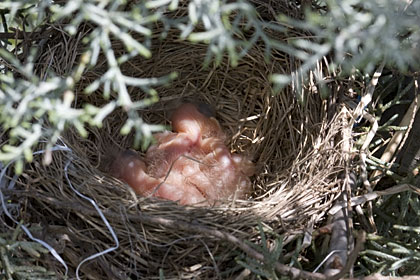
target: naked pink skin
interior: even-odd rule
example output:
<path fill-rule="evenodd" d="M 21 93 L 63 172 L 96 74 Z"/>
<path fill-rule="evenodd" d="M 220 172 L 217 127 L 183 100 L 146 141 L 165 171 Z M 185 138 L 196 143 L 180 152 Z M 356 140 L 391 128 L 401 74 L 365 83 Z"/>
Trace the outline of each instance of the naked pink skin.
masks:
<path fill-rule="evenodd" d="M 146 173 L 146 166 L 144 162 L 135 155 L 126 151 L 119 154 L 112 163 L 110 170 L 110 174 L 128 184 L 137 193 L 143 196 L 152 196 L 164 199 L 176 201 L 183 205 L 202 203 L 206 200 L 201 193 L 196 189 L 181 183 L 176 179 L 177 171 L 172 174 L 171 180 L 163 182 L 163 180 L 154 178 L 150 176 Z"/>
<path fill-rule="evenodd" d="M 173 132 L 166 132 L 155 134 L 156 144 L 151 146 L 146 153 L 144 162 L 133 152 L 126 151 L 119 154 L 111 165 L 110 174 L 122 180 L 132 187 L 136 193 L 145 196 L 151 195 L 165 199 L 172 200 L 184 205 L 191 204 L 211 205 L 220 200 L 231 198 L 244 198 L 251 188 L 251 182 L 249 178 L 254 172 L 254 164 L 244 157 L 236 154 L 232 155 L 224 143 L 226 137 L 217 121 L 202 114 L 194 104 L 187 103 L 180 106 L 171 117 Z"/>

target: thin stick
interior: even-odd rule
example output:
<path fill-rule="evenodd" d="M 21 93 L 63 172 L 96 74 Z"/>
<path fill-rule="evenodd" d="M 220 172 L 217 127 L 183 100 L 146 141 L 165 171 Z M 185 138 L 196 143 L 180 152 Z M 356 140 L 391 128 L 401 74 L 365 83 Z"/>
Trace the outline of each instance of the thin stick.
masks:
<path fill-rule="evenodd" d="M 240 249 L 251 257 L 259 261 L 264 262 L 266 261 L 263 255 L 255 250 L 240 239 L 229 233 L 198 224 L 199 222 L 189 223 L 173 219 L 158 217 L 154 217 L 140 212 L 134 215 L 132 214 L 127 214 L 127 218 L 131 221 L 153 225 L 159 225 L 169 229 L 202 234 L 206 236 L 211 236 L 221 240 L 226 241 L 240 248 Z M 277 272 L 282 275 L 286 275 L 293 279 L 324 280 L 328 278 L 320 273 L 313 273 L 292 267 L 276 262 L 274 266 Z M 83 213 L 84 215 L 99 216 L 98 212 L 79 203 L 66 203 L 54 198 L 44 196 L 37 194 L 36 198 L 50 204 L 53 204 L 61 208 L 64 208 Z M 103 214 L 110 219 L 122 219 L 120 214 L 103 210 Z M 18 192 L 20 196 L 34 196 L 30 193 L 25 191 L 26 192 Z M 16 193 L 16 191 L 10 191 L 10 193 Z"/>
<path fill-rule="evenodd" d="M 347 262 L 343 269 L 337 274 L 333 276 L 328 278 L 328 280 L 336 280 L 341 279 L 344 275 L 348 273 L 353 266 L 359 254 L 359 253 L 363 248 L 366 238 L 366 233 L 363 231 L 358 234 L 358 236 L 354 250 L 350 254 Z"/>
<path fill-rule="evenodd" d="M 405 114 L 400 124 L 401 127 L 407 126 L 409 129 L 402 131 L 398 131 L 394 134 L 381 157 L 381 161 L 386 162 L 391 162 L 392 157 L 394 156 L 398 148 L 401 149 L 401 147 L 407 138 L 413 124 L 418 108 L 418 103 L 420 98 L 420 94 L 416 89 L 416 94 L 414 99 L 409 108 Z M 371 179 L 376 180 L 372 183 L 373 187 L 380 179 L 374 179 L 382 174 L 383 171 L 377 170 L 372 174 Z M 415 88 L 418 88 L 417 80 L 414 80 Z"/>
<path fill-rule="evenodd" d="M 383 191 L 378 191 L 365 194 L 360 196 L 354 197 L 351 198 L 351 206 L 354 206 L 362 204 L 375 199 L 381 196 L 388 195 L 390 195 L 398 193 L 405 191 L 412 191 L 420 195 L 420 188 L 413 186 L 415 185 L 406 184 L 402 184 L 387 189 Z M 328 212 L 331 215 L 337 213 L 341 208 L 347 206 L 343 203 L 342 203 L 334 205 Z"/>

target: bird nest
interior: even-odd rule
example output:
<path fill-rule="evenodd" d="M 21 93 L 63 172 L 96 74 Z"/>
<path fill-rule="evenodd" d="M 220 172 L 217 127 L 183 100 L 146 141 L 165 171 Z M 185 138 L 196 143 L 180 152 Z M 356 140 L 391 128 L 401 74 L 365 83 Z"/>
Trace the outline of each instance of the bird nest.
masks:
<path fill-rule="evenodd" d="M 122 136 L 119 132 L 127 117 L 123 110 L 116 111 L 106 118 L 101 128 L 90 127 L 88 137 L 84 138 L 71 128 L 61 137 L 58 150 L 53 152 L 51 165 L 41 165 L 42 159 L 37 157 L 26 169 L 20 180 L 22 187 L 18 194 L 25 209 L 20 215 L 24 221 L 31 224 L 32 234 L 52 246 L 68 267 L 70 276 L 77 274 L 87 279 L 156 279 L 162 275 L 167 279 L 214 278 L 230 278 L 243 272 L 244 265 L 252 259 L 258 262 L 264 261 L 263 254 L 252 243 L 259 246 L 263 240 L 271 250 L 283 236 L 283 256 L 294 252 L 304 232 L 311 231 L 325 219 L 325 214 L 341 191 L 339 175 L 345 167 L 340 140 L 345 118 L 339 114 L 327 114 L 327 107 L 313 90 L 317 87 L 306 88 L 307 101 L 304 105 L 297 102 L 290 87 L 274 95 L 269 79 L 272 73 L 290 73 L 296 68 L 285 54 L 274 51 L 268 63 L 264 56 L 264 51 L 257 46 L 249 51 L 236 67 L 231 67 L 227 58 L 217 66 L 202 67 L 208 46 L 181 41 L 169 32 L 165 40 L 154 40 L 152 59 L 137 57 L 124 64 L 121 69 L 127 76 L 146 77 L 158 77 L 177 70 L 179 76 L 168 86 L 157 87 L 159 102 L 141 111 L 144 122 L 155 124 L 169 124 L 168 111 L 182 101 L 197 100 L 212 104 L 216 110 L 216 117 L 228 137 L 227 144 L 232 152 L 248 155 L 256 165 L 256 171 L 252 180 L 252 193 L 246 201 L 233 201 L 212 207 L 183 206 L 171 201 L 137 196 L 126 184 L 106 174 L 101 169 L 107 158 L 110 147 L 132 148 L 132 135 Z M 83 47 L 79 39 L 60 32 L 55 39 L 57 44 L 41 57 L 40 72 L 47 66 L 61 74 L 71 69 Z M 95 67 L 86 71 L 75 92 L 78 106 L 88 103 L 98 106 L 106 104 L 101 89 L 89 95 L 82 94 L 84 88 L 105 72 L 107 61 L 100 59 Z M 59 276 L 65 274 L 65 268 L 51 255 L 42 260 L 47 267 L 54 267 Z M 141 90 L 131 89 L 131 98 L 139 100 L 145 97 Z M 117 52 L 125 49 L 117 40 L 112 47 Z"/>

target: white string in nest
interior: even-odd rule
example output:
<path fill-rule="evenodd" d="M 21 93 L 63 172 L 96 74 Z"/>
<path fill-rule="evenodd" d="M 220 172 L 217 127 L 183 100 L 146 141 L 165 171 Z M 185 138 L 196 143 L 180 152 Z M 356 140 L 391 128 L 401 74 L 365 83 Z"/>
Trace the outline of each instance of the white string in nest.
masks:
<path fill-rule="evenodd" d="M 86 262 L 111 252 L 119 248 L 119 240 L 114 230 L 95 201 L 91 198 L 84 195 L 74 188 L 68 175 L 68 168 L 72 162 L 73 156 L 73 152 L 60 138 L 61 145 L 56 144 L 51 150 L 52 152 L 57 151 L 67 152 L 69 156 L 64 168 L 65 177 L 71 189 L 80 197 L 90 202 L 96 210 L 110 233 L 116 245 L 114 246 L 94 254 L 84 259 L 77 265 L 76 272 L 76 278 L 80 280 L 79 273 L 80 267 Z M 68 267 L 66 263 L 54 248 L 44 241 L 34 237 L 28 228 L 17 221 L 9 211 L 2 190 L 6 188 L 7 182 L 6 175 L 7 169 L 19 159 L 17 159 L 10 162 L 5 166 L 0 165 L 0 200 L 3 211 L 16 225 L 20 225 L 23 230 L 31 240 L 38 243 L 47 249 L 65 268 L 65 273 L 64 277 L 67 277 L 68 271 Z M 7 189 L 13 189 L 16 183 L 18 176 L 15 174 L 8 184 Z M 38 155 L 46 153 L 46 150 L 40 150 L 33 153 L 33 155 Z"/>

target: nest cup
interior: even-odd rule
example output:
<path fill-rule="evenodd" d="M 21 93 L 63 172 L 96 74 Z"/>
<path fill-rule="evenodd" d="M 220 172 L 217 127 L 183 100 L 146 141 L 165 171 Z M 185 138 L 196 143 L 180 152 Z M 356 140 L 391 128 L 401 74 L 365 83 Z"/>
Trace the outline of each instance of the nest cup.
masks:
<path fill-rule="evenodd" d="M 140 112 L 144 121 L 153 124 L 169 124 L 169 111 L 185 100 L 198 100 L 215 106 L 217 119 L 228 136 L 228 145 L 232 152 L 248 155 L 256 165 L 256 174 L 252 177 L 253 191 L 248 201 L 234 201 L 215 207 L 180 206 L 174 202 L 136 196 L 128 186 L 101 171 L 111 147 L 128 148 L 132 146 L 132 135 L 124 136 L 118 134 L 127 117 L 122 110 L 117 110 L 105 119 L 102 128 L 89 127 L 89 137 L 83 138 L 70 128 L 61 139 L 73 152 L 58 151 L 53 153 L 52 165 L 43 166 L 39 157 L 27 169 L 23 180 L 30 192 L 25 192 L 27 211 L 23 218 L 28 223 L 42 225 L 32 231 L 55 248 L 69 267 L 70 277 L 77 272 L 88 279 L 122 279 L 131 278 L 156 279 L 162 273 L 166 279 L 203 278 L 232 278 L 244 269 L 236 260 L 245 260 L 245 252 L 222 233 L 233 235 L 239 243 L 247 241 L 258 243 L 261 237 L 259 226 L 265 229 L 268 244 L 274 245 L 279 235 L 284 235 L 284 252 L 295 250 L 294 243 L 305 229 L 310 231 L 322 222 L 326 211 L 339 193 L 337 175 L 342 171 L 343 161 L 340 149 L 336 149 L 344 119 L 338 114 L 328 120 L 326 108 L 312 87 L 304 90 L 308 101 L 303 105 L 297 102 L 291 89 L 287 88 L 274 95 L 269 79 L 272 73 L 290 73 L 296 68 L 285 54 L 273 52 L 269 62 L 264 56 L 264 50 L 256 46 L 235 67 L 231 67 L 226 57 L 219 66 L 202 67 L 207 51 L 207 45 L 184 42 L 170 32 L 165 40 L 154 40 L 152 59 L 137 57 L 124 64 L 121 69 L 125 75 L 139 77 L 160 77 L 176 70 L 179 76 L 170 85 L 157 88 L 160 101 Z M 55 48 L 41 56 L 41 60 L 48 61 L 55 56 L 54 63 L 40 63 L 40 72 L 48 65 L 55 71 L 63 74 L 73 68 L 83 47 L 78 37 L 71 37 L 62 32 L 57 35 Z M 88 103 L 98 106 L 106 105 L 101 90 L 85 96 L 82 90 L 107 70 L 107 61 L 102 57 L 96 66 L 85 73 L 75 92 L 78 106 Z M 51 255 L 44 260 L 46 265 L 55 269 L 60 276 L 65 269 Z M 144 99 L 145 94 L 138 89 L 130 89 L 132 100 Z M 117 248 L 80 265 L 88 257 L 113 247 Z M 124 46 L 116 40 L 112 46 L 115 52 L 124 52 Z M 94 206 L 95 202 L 110 224 L 104 223 Z M 94 201 L 89 201 L 78 195 L 70 186 Z M 113 230 L 119 242 L 117 247 L 109 228 Z M 63 46 L 62 36 L 67 37 Z"/>

